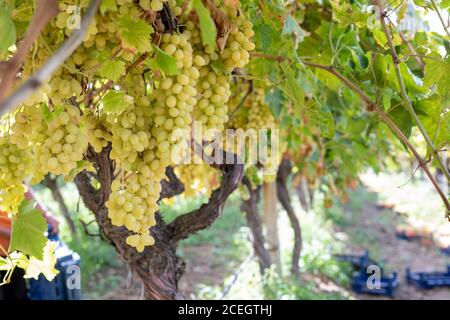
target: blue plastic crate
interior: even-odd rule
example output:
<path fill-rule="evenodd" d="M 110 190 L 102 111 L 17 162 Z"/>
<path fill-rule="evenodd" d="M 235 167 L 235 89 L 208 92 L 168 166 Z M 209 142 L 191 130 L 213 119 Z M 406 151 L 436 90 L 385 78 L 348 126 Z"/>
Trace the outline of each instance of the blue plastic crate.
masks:
<path fill-rule="evenodd" d="M 406 273 L 406 279 L 408 283 L 419 287 L 423 289 L 431 289 L 437 287 L 450 286 L 450 264 L 447 268 L 447 272 L 411 272 L 409 268 L 407 268 Z"/>
<path fill-rule="evenodd" d="M 450 256 L 450 247 L 441 247 L 440 250 L 443 254 Z"/>
<path fill-rule="evenodd" d="M 336 258 L 340 261 L 347 262 L 351 264 L 355 269 L 360 270 L 364 269 L 365 270 L 369 265 L 376 264 L 369 256 L 369 254 L 367 250 L 361 255 L 353 255 L 347 254 L 335 255 Z"/>
<path fill-rule="evenodd" d="M 40 275 L 37 280 L 33 279 L 30 279 L 29 284 L 29 296 L 30 300 L 81 300 L 81 289 L 69 289 L 67 285 L 67 280 L 71 275 L 68 271 L 73 268 L 72 266 L 80 267 L 80 256 L 71 250 L 55 236 L 48 238 L 53 241 L 58 241 L 58 246 L 55 253 L 57 260 L 55 268 L 60 272 L 52 281 L 48 281 L 43 275 Z"/>
<path fill-rule="evenodd" d="M 396 271 L 389 276 L 381 276 L 379 280 L 380 280 L 378 287 L 369 287 L 368 280 L 369 276 L 364 272 L 358 272 L 352 279 L 351 285 L 353 291 L 359 294 L 381 295 L 385 296 L 394 297 L 395 290 L 398 286 L 399 282 L 398 277 Z"/>

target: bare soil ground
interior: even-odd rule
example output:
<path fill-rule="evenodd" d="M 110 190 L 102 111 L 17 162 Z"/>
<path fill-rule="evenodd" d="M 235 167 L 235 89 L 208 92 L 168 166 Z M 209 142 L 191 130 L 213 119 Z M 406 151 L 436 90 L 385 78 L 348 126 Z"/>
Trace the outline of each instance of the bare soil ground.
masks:
<path fill-rule="evenodd" d="M 398 272 L 400 283 L 393 299 L 431 299 L 446 300 L 450 299 L 450 288 L 444 288 L 428 290 L 422 290 L 406 283 L 405 275 L 407 266 L 413 271 L 445 271 L 447 264 L 450 264 L 450 258 L 444 255 L 431 243 L 415 241 L 407 241 L 396 238 L 395 228 L 400 219 L 399 214 L 390 209 L 382 208 L 374 204 L 367 203 L 362 211 L 350 218 L 352 223 L 339 228 L 350 236 L 348 253 L 360 254 L 368 248 L 372 257 L 383 266 L 387 273 L 394 271 Z M 192 247 L 184 247 L 183 252 L 186 262 L 186 271 L 180 282 L 180 288 L 188 299 L 193 297 L 198 284 L 211 285 L 219 285 L 223 283 L 225 277 L 229 274 L 224 265 L 215 261 L 213 245 L 203 245 Z M 142 289 L 138 279 L 133 279 L 124 265 L 122 268 L 109 269 L 101 275 L 105 280 L 116 279 L 119 284 L 94 298 L 98 299 L 142 299 Z M 318 291 L 334 292 L 338 291 L 347 292 L 349 288 L 341 288 L 329 279 L 309 274 L 303 274 L 304 277 L 315 282 Z M 387 298 L 365 295 L 357 295 L 349 293 L 354 299 L 385 299 Z M 92 288 L 97 285 L 96 281 L 101 281 L 93 279 Z"/>

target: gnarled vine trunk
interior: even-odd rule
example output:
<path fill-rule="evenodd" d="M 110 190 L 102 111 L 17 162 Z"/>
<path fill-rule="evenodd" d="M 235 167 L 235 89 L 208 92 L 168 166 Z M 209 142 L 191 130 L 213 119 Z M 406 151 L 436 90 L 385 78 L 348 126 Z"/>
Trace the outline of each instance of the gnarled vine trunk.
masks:
<path fill-rule="evenodd" d="M 257 186 L 254 190 L 252 187 L 250 180 L 244 176 L 242 182 L 246 187 L 249 193 L 249 198 L 242 201 L 241 209 L 245 212 L 247 223 L 249 227 L 252 234 L 252 243 L 255 255 L 258 257 L 261 273 L 262 275 L 271 265 L 271 257 L 265 245 L 265 238 L 263 232 L 263 227 L 260 215 L 257 207 L 259 202 L 261 190 L 261 186 Z"/>
<path fill-rule="evenodd" d="M 291 203 L 289 192 L 287 188 L 287 179 L 292 169 L 292 167 L 289 159 L 284 158 L 281 163 L 278 170 L 276 184 L 277 182 L 277 192 L 278 198 L 283 207 L 287 213 L 292 227 L 294 232 L 294 246 L 292 256 L 292 264 L 291 271 L 294 275 L 299 276 L 299 262 L 301 254 L 302 242 L 302 237 L 300 223 L 295 213 Z"/>
<path fill-rule="evenodd" d="M 155 240 L 155 244 L 145 249 L 143 253 L 138 253 L 134 248 L 127 245 L 124 240 L 132 233 L 124 227 L 112 226 L 105 203 L 111 192 L 111 184 L 114 179 L 115 164 L 109 157 L 110 145 L 100 153 L 96 153 L 89 147 L 86 158 L 93 163 L 96 169 L 96 174 L 85 171 L 78 174 L 75 181 L 81 196 L 85 204 L 94 214 L 102 235 L 106 239 L 113 245 L 118 253 L 129 265 L 131 269 L 143 282 L 145 298 L 149 299 L 164 300 L 185 299 L 179 289 L 178 283 L 184 271 L 184 262 L 176 253 L 178 241 L 186 238 L 192 234 L 211 225 L 222 212 L 226 199 L 239 185 L 243 172 L 243 166 L 239 164 L 227 165 L 216 165 L 223 173 L 221 186 L 213 192 L 208 203 L 193 211 L 178 217 L 171 224 L 166 224 L 160 214 L 156 214 L 157 225 L 151 229 L 151 233 Z M 162 183 L 163 189 L 160 197 L 170 197 L 183 192 L 183 186 L 169 167 L 166 173 L 169 180 Z M 95 189 L 91 183 L 94 178 L 100 182 L 100 189 Z"/>

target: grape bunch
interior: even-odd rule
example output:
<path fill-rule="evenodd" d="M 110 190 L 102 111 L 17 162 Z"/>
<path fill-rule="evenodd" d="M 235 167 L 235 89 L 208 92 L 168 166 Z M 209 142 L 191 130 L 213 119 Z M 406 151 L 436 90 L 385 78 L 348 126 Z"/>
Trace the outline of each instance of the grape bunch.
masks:
<path fill-rule="evenodd" d="M 22 149 L 10 142 L 11 138 L 10 136 L 5 136 L 0 139 L 0 210 L 12 213 L 16 213 L 21 202 L 24 198 L 24 193 L 27 189 L 24 183 L 24 181 L 32 171 L 33 165 L 31 159 L 30 148 Z"/>
<path fill-rule="evenodd" d="M 230 6 L 224 6 L 224 9 L 231 21 L 232 25 L 227 41 L 222 53 L 221 52 L 220 57 L 223 61 L 223 64 L 231 71 L 236 68 L 242 68 L 249 63 L 250 56 L 249 52 L 255 50 L 255 45 L 251 39 L 254 35 L 253 26 L 252 22 L 245 17 L 239 9 L 236 9 Z M 215 0 L 215 3 L 220 3 L 220 0 Z"/>
<path fill-rule="evenodd" d="M 249 102 L 247 106 L 249 108 L 248 113 L 248 122 L 247 127 L 257 129 L 257 130 L 262 129 L 274 129 L 277 127 L 275 118 L 272 113 L 270 109 L 264 100 L 265 98 L 264 89 L 258 87 L 252 94 L 248 102 Z"/>
<path fill-rule="evenodd" d="M 59 68 L 54 77 L 50 80 L 49 84 L 50 88 L 49 96 L 51 96 L 53 103 L 58 104 L 62 104 L 66 100 L 70 98 L 75 95 L 76 96 L 80 96 L 82 92 L 82 87 L 79 81 L 74 77 L 69 75 L 64 71 Z"/>
<path fill-rule="evenodd" d="M 151 110 L 148 104 L 146 107 L 134 105 L 134 108 L 128 109 L 117 115 L 115 114 L 110 114 L 106 116 L 106 121 L 112 136 L 111 138 L 112 144 L 111 158 L 115 160 L 122 168 L 122 169 L 131 171 L 136 169 L 136 163 L 140 153 L 142 153 L 151 146 L 151 134 L 149 131 L 149 119 L 151 116 Z M 146 103 L 150 103 L 147 99 Z"/>
<path fill-rule="evenodd" d="M 194 197 L 200 193 L 210 196 L 211 192 L 219 186 L 219 171 L 218 171 L 205 163 L 201 163 L 197 164 L 190 164 L 177 166 L 175 169 L 176 174 L 179 178 L 183 184 L 185 188 L 184 195 L 188 197 Z"/>
<path fill-rule="evenodd" d="M 186 139 L 190 134 L 190 125 L 192 121 L 192 112 L 197 102 L 197 84 L 200 74 L 196 57 L 193 56 L 192 48 L 189 42 L 189 34 L 185 33 L 175 34 L 164 34 L 162 38 L 161 47 L 166 53 L 174 57 L 179 71 L 178 75 L 158 79 L 158 86 L 153 93 L 154 99 L 154 121 L 151 133 L 156 139 L 157 150 L 156 154 L 158 159 L 169 159 L 168 165 L 174 162 L 178 162 L 184 156 L 187 151 Z"/>
<path fill-rule="evenodd" d="M 133 173 L 122 180 L 126 181 L 115 180 L 112 185 L 112 192 L 106 204 L 108 210 L 108 214 L 112 224 L 119 227 L 123 226 L 133 233 L 126 240 L 127 244 L 136 248 L 137 252 L 142 252 L 146 246 L 150 246 L 154 243 L 154 239 L 149 233 L 149 229 L 156 224 L 155 214 L 159 208 L 157 203 L 161 189 L 160 183 L 150 179 L 143 174 Z"/>
<path fill-rule="evenodd" d="M 39 142 L 34 145 L 33 149 L 36 159 L 36 163 L 39 163 L 40 170 L 42 174 L 52 173 L 56 175 L 68 175 L 71 171 L 77 167 L 77 162 L 83 159 L 83 154 L 87 148 L 88 140 L 85 128 L 80 127 L 81 119 L 79 108 L 66 104 L 60 112 L 53 112 L 51 120 L 47 123 L 43 123 L 36 137 Z"/>
<path fill-rule="evenodd" d="M 88 141 L 93 148 L 95 152 L 99 153 L 102 149 L 108 145 L 108 142 L 112 140 L 112 136 L 110 132 L 106 129 L 103 123 L 106 119 L 106 115 L 102 114 L 98 117 L 90 111 L 86 110 L 82 117 L 82 122 L 85 126 L 87 131 Z"/>
<path fill-rule="evenodd" d="M 14 122 L 11 126 L 11 134 L 10 139 L 12 143 L 17 145 L 19 148 L 23 149 L 27 148 L 30 144 L 34 131 L 39 127 L 42 119 L 41 111 L 38 104 L 34 106 L 24 107 L 19 108 L 14 115 Z"/>

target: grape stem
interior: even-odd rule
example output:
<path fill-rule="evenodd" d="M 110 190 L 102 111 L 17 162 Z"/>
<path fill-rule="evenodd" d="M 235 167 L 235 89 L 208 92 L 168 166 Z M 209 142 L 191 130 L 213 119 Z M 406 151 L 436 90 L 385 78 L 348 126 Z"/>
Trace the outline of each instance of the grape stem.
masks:
<path fill-rule="evenodd" d="M 446 25 L 438 7 L 437 6 L 435 0 L 431 0 L 431 3 L 433 8 L 436 12 L 443 27 L 448 37 L 450 37 L 450 32 L 447 25 Z"/>
<path fill-rule="evenodd" d="M 28 97 L 48 79 L 54 71 L 64 63 L 82 42 L 85 34 L 91 21 L 94 17 L 100 2 L 100 0 L 92 0 L 90 3 L 88 8 L 80 23 L 80 28 L 75 30 L 71 35 L 45 64 L 31 76 L 16 90 L 7 98 L 3 100 L 0 100 L 0 116 L 4 115 L 19 104 Z"/>

